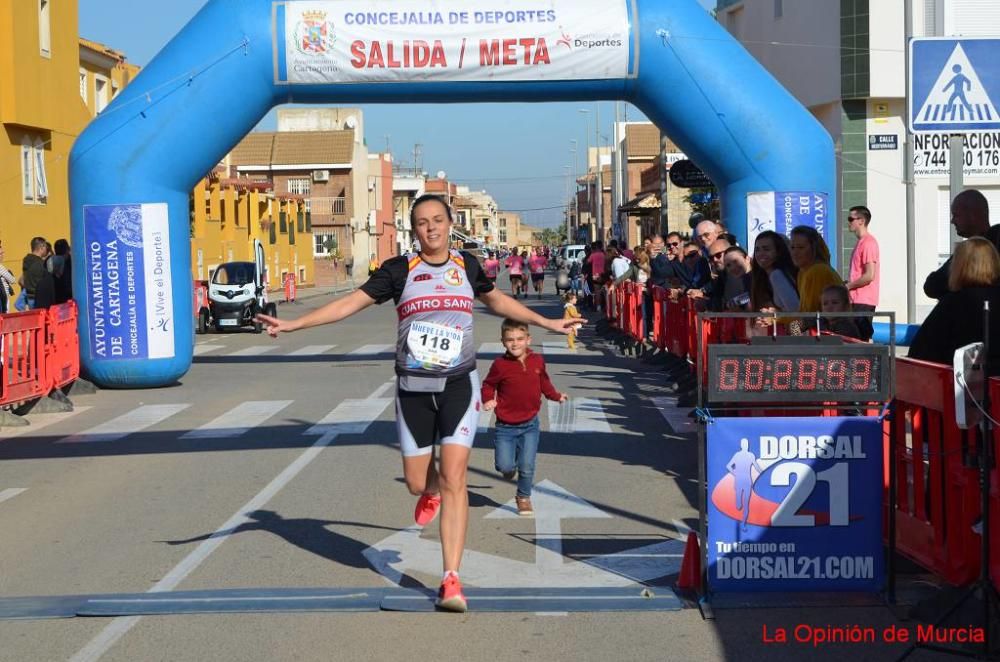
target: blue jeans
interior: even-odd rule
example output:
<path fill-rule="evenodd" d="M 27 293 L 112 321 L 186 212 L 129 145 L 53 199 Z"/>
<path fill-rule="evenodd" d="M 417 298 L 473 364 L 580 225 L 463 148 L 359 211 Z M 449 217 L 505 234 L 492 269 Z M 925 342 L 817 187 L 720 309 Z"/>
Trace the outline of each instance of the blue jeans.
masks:
<path fill-rule="evenodd" d="M 517 496 L 531 497 L 536 456 L 539 439 L 539 420 L 537 415 L 527 422 L 515 425 L 509 425 L 496 422 L 495 453 L 495 469 L 503 473 L 510 473 L 516 468 L 518 472 L 517 489 Z"/>

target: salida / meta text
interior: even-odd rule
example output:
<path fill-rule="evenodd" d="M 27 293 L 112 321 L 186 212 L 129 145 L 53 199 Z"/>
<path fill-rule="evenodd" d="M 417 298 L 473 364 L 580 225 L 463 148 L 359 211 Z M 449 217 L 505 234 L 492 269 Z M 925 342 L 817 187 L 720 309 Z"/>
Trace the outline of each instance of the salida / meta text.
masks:
<path fill-rule="evenodd" d="M 372 41 L 354 40 L 350 47 L 350 65 L 356 69 L 414 69 L 449 68 L 449 63 L 445 47 L 441 39 L 430 42 L 423 40 L 385 41 Z M 521 37 L 506 39 L 480 39 L 478 45 L 478 62 L 480 67 L 521 66 L 535 66 L 552 64 L 549 47 L 544 37 Z M 593 48 L 622 46 L 621 39 L 573 39 L 573 45 L 577 47 Z M 458 68 L 462 68 L 465 58 L 464 46 L 459 56 Z"/>

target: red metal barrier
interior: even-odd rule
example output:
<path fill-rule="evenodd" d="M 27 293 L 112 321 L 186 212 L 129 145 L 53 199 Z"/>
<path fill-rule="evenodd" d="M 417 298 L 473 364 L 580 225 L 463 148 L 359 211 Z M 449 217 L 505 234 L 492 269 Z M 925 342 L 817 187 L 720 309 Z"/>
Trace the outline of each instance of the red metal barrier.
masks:
<path fill-rule="evenodd" d="M 202 308 L 208 307 L 208 288 L 204 285 L 200 283 L 196 283 L 194 287 L 194 317 L 198 317 Z"/>
<path fill-rule="evenodd" d="M 991 502 L 990 513 L 991 550 L 990 567 L 994 584 L 1000 591 L 1000 428 L 994 426 L 994 458 L 998 461 L 991 472 L 990 489 L 990 498 Z M 1000 420 L 1000 379 L 992 379 L 990 383 L 990 397 L 992 417 L 995 420 Z"/>
<path fill-rule="evenodd" d="M 72 301 L 51 307 L 46 311 L 45 355 L 46 359 L 46 371 L 48 382 L 46 392 L 69 385 L 79 377 L 80 365 L 79 337 L 77 330 L 77 320 L 78 312 L 76 303 Z"/>
<path fill-rule="evenodd" d="M 896 507 L 897 547 L 900 552 L 954 584 L 966 584 L 978 576 L 979 537 L 971 530 L 980 509 L 976 471 L 963 465 L 963 450 L 975 443 L 976 430 L 961 430 L 955 425 L 954 393 L 952 369 L 943 365 L 901 358 L 896 361 L 896 408 L 887 433 L 895 440 L 897 452 L 894 460 L 897 474 Z"/>
<path fill-rule="evenodd" d="M 889 464 L 894 461 L 897 474 L 895 519 L 898 551 L 955 585 L 971 583 L 979 575 L 979 536 L 972 528 L 980 516 L 980 496 L 977 470 L 964 461 L 977 444 L 977 430 L 960 430 L 955 423 L 953 374 L 949 366 L 907 359 L 896 359 L 896 405 L 893 417 L 885 421 L 885 500 L 888 504 Z M 665 289 L 652 287 L 654 336 L 656 345 L 693 362 L 700 338 L 703 365 L 707 365 L 707 351 L 710 344 L 747 342 L 750 334 L 746 319 L 701 319 L 700 327 L 694 304 L 686 298 L 672 303 Z M 643 322 L 641 312 L 642 287 L 626 282 L 614 290 L 607 315 L 618 327 L 633 337 L 641 337 Z M 998 507 L 991 509 L 991 567 L 994 578 L 1000 578 L 1000 467 L 991 472 L 991 498 Z M 993 417 L 1000 419 L 1000 378 L 991 383 Z M 1000 427 L 992 440 L 1000 457 Z M 895 441 L 896 457 L 890 457 L 890 442 Z M 815 415 L 837 414 L 817 408 Z"/>
<path fill-rule="evenodd" d="M 632 337 L 633 335 L 631 308 L 630 283 L 624 282 L 615 288 L 618 310 L 618 315 L 621 325 L 621 329 L 627 336 Z"/>
<path fill-rule="evenodd" d="M 652 323 L 652 331 L 653 341 L 656 347 L 661 350 L 667 350 L 669 343 L 668 306 L 668 293 L 662 288 L 653 286 L 650 290 L 653 308 L 651 317 Z"/>
<path fill-rule="evenodd" d="M 645 324 L 642 313 L 643 299 L 643 287 L 635 282 L 627 282 L 628 300 L 628 313 L 630 321 L 630 337 L 639 342 L 645 341 Z"/>
<path fill-rule="evenodd" d="M 683 296 L 678 302 L 671 301 L 667 307 L 668 343 L 668 351 L 680 358 L 686 359 L 690 358 L 691 338 L 689 323 L 690 300 Z"/>
<path fill-rule="evenodd" d="M 685 297 L 686 326 L 687 344 L 687 358 L 692 364 L 696 364 L 697 359 L 698 337 L 699 329 L 697 315 L 697 310 L 694 301 Z"/>
<path fill-rule="evenodd" d="M 45 349 L 46 310 L 35 310 L 26 312 L 0 315 L 0 368 L 3 372 L 0 376 L 0 404 L 4 405 L 44 397 L 50 391 L 46 373 Z"/>
<path fill-rule="evenodd" d="M 633 304 L 633 283 L 629 282 L 623 282 L 614 288 L 618 305 L 618 318 L 620 322 L 620 329 L 629 337 L 634 339 L 636 336 L 636 331 L 634 327 Z"/>
<path fill-rule="evenodd" d="M 605 288 L 606 312 L 606 318 L 613 328 L 617 328 L 634 340 L 641 342 L 644 338 L 644 321 L 642 311 L 642 300 L 644 287 L 632 281 L 625 281 L 613 287 L 609 285 Z"/>

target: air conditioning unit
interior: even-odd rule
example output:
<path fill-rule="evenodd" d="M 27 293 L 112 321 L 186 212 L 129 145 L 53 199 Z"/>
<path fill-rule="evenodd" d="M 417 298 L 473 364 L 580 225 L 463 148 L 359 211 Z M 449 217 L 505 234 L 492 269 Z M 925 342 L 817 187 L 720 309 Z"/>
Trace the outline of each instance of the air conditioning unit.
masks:
<path fill-rule="evenodd" d="M 314 182 L 328 182 L 330 175 L 329 170 L 317 170 L 312 172 L 312 178 Z"/>

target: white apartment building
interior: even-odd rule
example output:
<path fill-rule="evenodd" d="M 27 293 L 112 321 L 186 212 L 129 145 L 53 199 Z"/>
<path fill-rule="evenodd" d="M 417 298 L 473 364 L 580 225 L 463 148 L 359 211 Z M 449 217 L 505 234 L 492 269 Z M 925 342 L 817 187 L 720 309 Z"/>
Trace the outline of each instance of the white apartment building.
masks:
<path fill-rule="evenodd" d="M 904 157 L 906 135 L 905 2 L 911 2 L 912 36 L 1000 37 L 1000 0 L 718 0 L 717 19 L 766 68 L 819 119 L 833 137 L 838 157 L 837 217 L 841 234 L 839 264 L 844 271 L 856 239 L 846 231 L 847 208 L 865 204 L 873 213 L 871 228 L 881 248 L 881 309 L 896 311 L 898 321 L 906 321 L 907 304 Z M 949 155 L 940 138 L 915 135 L 915 207 L 917 320 L 921 320 L 934 304 L 922 292 L 923 279 L 951 253 L 949 178 L 941 164 Z M 1000 179 L 995 168 L 975 166 L 994 160 L 1000 152 L 1000 131 L 976 135 L 965 152 L 975 165 L 965 171 L 965 186 L 981 190 L 990 201 L 993 223 L 1000 222 Z"/>
<path fill-rule="evenodd" d="M 426 178 L 423 174 L 398 172 L 393 179 L 393 199 L 394 217 L 396 222 L 398 254 L 402 255 L 413 249 L 415 245 L 415 238 L 412 233 L 409 217 L 412 204 L 415 199 L 425 194 Z"/>

